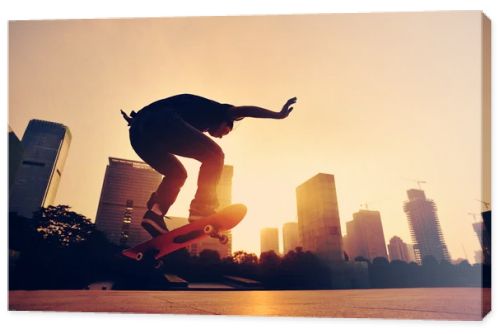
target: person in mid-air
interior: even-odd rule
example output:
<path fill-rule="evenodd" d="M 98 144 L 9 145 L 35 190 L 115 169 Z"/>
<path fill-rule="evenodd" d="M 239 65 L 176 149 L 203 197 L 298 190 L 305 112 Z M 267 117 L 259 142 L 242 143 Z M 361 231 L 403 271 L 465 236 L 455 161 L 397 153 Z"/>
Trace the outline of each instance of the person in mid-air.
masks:
<path fill-rule="evenodd" d="M 128 117 L 122 110 L 123 116 L 130 127 L 129 131 L 131 144 L 137 155 L 154 169 L 164 176 L 156 191 L 151 196 L 147 203 L 147 209 L 141 223 L 142 227 L 150 233 L 152 237 L 168 232 L 164 219 L 170 207 L 175 201 L 187 177 L 186 170 L 176 156 L 192 158 L 201 162 L 197 183 L 198 187 L 195 196 L 190 205 L 189 222 L 193 222 L 200 218 L 213 214 L 218 206 L 216 190 L 224 165 L 224 154 L 221 147 L 202 132 L 207 132 L 213 137 L 221 138 L 233 130 L 233 123 L 247 117 L 277 119 L 283 119 L 289 116 L 297 99 L 295 97 L 288 100 L 279 112 L 275 112 L 256 106 L 236 106 L 220 103 L 200 96 L 189 94 L 181 94 L 156 101 L 146 106 L 137 112 L 132 111 Z"/>

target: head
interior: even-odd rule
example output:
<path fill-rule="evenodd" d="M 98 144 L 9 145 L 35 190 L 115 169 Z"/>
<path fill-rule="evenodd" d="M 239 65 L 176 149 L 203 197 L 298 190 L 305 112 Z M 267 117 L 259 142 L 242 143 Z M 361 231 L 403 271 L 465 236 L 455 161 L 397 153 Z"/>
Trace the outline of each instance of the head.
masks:
<path fill-rule="evenodd" d="M 219 126 L 208 130 L 209 133 L 212 137 L 221 138 L 231 132 L 233 128 L 233 122 L 222 122 Z"/>

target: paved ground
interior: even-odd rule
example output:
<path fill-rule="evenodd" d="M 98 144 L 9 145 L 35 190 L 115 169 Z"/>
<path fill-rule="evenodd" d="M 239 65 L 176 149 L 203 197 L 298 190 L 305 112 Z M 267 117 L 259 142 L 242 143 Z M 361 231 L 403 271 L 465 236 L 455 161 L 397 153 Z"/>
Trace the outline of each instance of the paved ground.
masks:
<path fill-rule="evenodd" d="M 277 316 L 372 318 L 434 319 L 453 320 L 481 320 L 484 309 L 489 310 L 491 306 L 490 289 L 468 288 L 421 288 L 417 289 L 398 289 L 303 291 L 92 291 L 81 290 L 63 291 L 9 291 L 9 310 L 15 310 L 115 312 L 227 315 Z"/>

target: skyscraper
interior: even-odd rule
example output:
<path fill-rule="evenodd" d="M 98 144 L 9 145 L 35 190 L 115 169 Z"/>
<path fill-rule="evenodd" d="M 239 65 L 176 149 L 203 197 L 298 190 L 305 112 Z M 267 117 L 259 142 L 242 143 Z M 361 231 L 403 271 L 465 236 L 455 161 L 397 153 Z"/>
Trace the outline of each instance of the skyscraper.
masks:
<path fill-rule="evenodd" d="M 9 154 L 9 194 L 12 189 L 17 171 L 21 163 L 23 152 L 23 150 L 21 142 L 13 131 L 9 125 L 9 146 L 8 150 Z"/>
<path fill-rule="evenodd" d="M 395 236 L 390 239 L 389 245 L 388 243 L 387 247 L 389 251 L 389 255 L 390 261 L 394 261 L 397 260 L 407 262 L 411 262 L 412 260 L 410 255 L 409 250 L 408 244 L 404 243 L 402 239 L 397 236 Z"/>
<path fill-rule="evenodd" d="M 491 264 L 491 211 L 486 211 L 481 214 L 484 221 L 474 223 L 473 228 L 477 235 L 483 254 L 482 259 L 482 263 Z"/>
<path fill-rule="evenodd" d="M 232 234 L 230 230 L 223 233 L 228 236 L 228 240 L 227 244 L 221 244 L 218 239 L 212 238 L 205 238 L 196 243 L 190 244 L 190 252 L 194 255 L 198 255 L 202 251 L 206 249 L 214 250 L 218 252 L 221 258 L 232 256 Z M 219 203 L 219 207 L 216 209 L 221 209 L 231 204 L 232 202 L 232 189 L 233 167 L 234 166 L 226 165 L 223 168 L 222 174 L 218 185 L 216 189 Z"/>
<path fill-rule="evenodd" d="M 476 222 L 472 224 L 473 229 L 477 236 L 480 244 L 484 243 L 483 242 L 483 234 L 484 226 L 482 221 L 480 222 Z"/>
<path fill-rule="evenodd" d="M 298 247 L 300 247 L 299 241 L 298 228 L 298 224 L 293 222 L 289 222 L 284 224 L 282 229 L 283 239 L 283 254 L 286 255 L 289 251 L 293 251 Z"/>
<path fill-rule="evenodd" d="M 269 251 L 273 251 L 277 254 L 279 254 L 279 245 L 278 228 L 266 228 L 262 229 L 260 234 L 261 248 L 261 253 L 267 252 Z"/>
<path fill-rule="evenodd" d="M 357 257 L 362 257 L 369 260 L 373 260 L 377 257 L 382 257 L 387 258 L 387 253 L 380 213 L 377 211 L 365 210 L 361 210 L 358 212 L 353 214 L 353 220 L 346 223 L 347 235 L 348 241 L 344 248 L 350 259 L 354 259 Z"/>
<path fill-rule="evenodd" d="M 143 162 L 114 158 L 110 157 L 106 170 L 98 208 L 95 222 L 97 229 L 102 230 L 109 240 L 114 243 L 129 246 L 135 245 L 150 238 L 150 236 L 140 225 L 144 213 L 147 209 L 146 204 L 152 192 L 155 191 L 162 178 L 160 174 Z"/>
<path fill-rule="evenodd" d="M 415 248 L 413 244 L 407 244 L 409 258 L 409 262 L 413 262 L 417 263 L 418 262 L 417 260 Z"/>
<path fill-rule="evenodd" d="M 427 256 L 432 256 L 438 261 L 446 260 L 449 261 L 450 259 L 446 244 L 445 244 L 437 214 L 436 206 L 434 201 L 427 199 L 423 190 L 415 189 L 411 189 L 406 192 L 410 201 L 404 202 L 404 210 L 407 216 L 412 237 L 413 243 L 415 244 L 416 260 L 420 263 Z"/>
<path fill-rule="evenodd" d="M 296 192 L 298 219 L 299 242 L 305 251 L 310 251 L 314 253 L 326 262 L 330 264 L 337 261 L 343 261 L 342 238 L 340 222 L 334 176 L 329 174 L 324 174 L 320 173 L 305 182 L 296 188 Z"/>
<path fill-rule="evenodd" d="M 52 122 L 40 120 L 31 120 L 28 125 L 22 139 L 23 154 L 22 159 L 17 171 L 10 194 L 9 210 L 17 213 L 23 216 L 31 218 L 34 211 L 42 207 L 46 207 L 53 204 L 58 188 L 71 142 L 71 134 L 68 128 L 64 125 Z"/>

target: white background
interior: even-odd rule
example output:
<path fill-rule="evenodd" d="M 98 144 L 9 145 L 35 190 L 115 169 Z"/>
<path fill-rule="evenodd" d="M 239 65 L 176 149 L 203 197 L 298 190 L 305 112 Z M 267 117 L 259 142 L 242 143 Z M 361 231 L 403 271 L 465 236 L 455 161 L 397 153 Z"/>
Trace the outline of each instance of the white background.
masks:
<path fill-rule="evenodd" d="M 493 106 L 493 171 L 497 170 L 498 160 L 498 135 L 494 132 L 499 128 L 498 115 L 494 115 L 496 107 L 496 81 L 499 75 L 496 64 L 499 59 L 497 52 L 500 39 L 496 28 L 500 15 L 498 1 L 492 0 L 386 0 L 329 1 L 311 0 L 185 0 L 181 1 L 125 0 L 120 1 L 90 0 L 3 0 L 0 4 L 0 76 L 0 120 L 7 131 L 8 116 L 8 21 L 24 19 L 52 19 L 191 16 L 272 14 L 384 12 L 447 10 L 482 10 L 492 20 Z M 199 316 L 144 315 L 39 312 L 8 312 L 7 289 L 7 186 L 2 186 L 0 201 L 4 219 L 0 220 L 0 242 L 2 249 L 0 260 L 2 306 L 0 312 L 0 325 L 4 333 L 24 332 L 47 333 L 88 333 L 92 331 L 121 333 L 159 333 L 188 332 L 211 333 L 228 332 L 247 333 L 305 333 L 316 334 L 329 332 L 404 333 L 434 333 L 450 331 L 454 334 L 461 333 L 493 332 L 500 321 L 500 311 L 494 311 L 482 322 L 455 322 L 347 319 L 318 319 Z M 497 247 L 493 246 L 494 253 L 493 288 L 498 287 L 498 274 Z M 496 192 L 499 188 L 498 178 L 493 174 L 493 206 L 496 207 Z M 2 136 L 0 143 L 5 163 L 7 149 L 7 136 Z M 7 164 L 1 163 L 3 178 L 7 184 Z M 496 289 L 493 289 L 493 309 L 497 306 Z M 494 227 L 493 244 L 498 240 L 498 229 Z"/>

